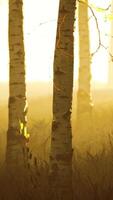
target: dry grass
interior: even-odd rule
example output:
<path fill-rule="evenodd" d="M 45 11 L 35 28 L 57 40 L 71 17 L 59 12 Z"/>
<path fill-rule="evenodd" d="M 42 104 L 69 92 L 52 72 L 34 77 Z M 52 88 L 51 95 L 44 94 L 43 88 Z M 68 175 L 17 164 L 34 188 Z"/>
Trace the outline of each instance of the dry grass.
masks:
<path fill-rule="evenodd" d="M 102 151 L 97 154 L 93 155 L 88 151 L 83 155 L 79 152 L 76 149 L 73 156 L 73 182 L 74 200 L 113 200 L 113 142 L 110 136 L 109 146 L 109 150 L 104 147 Z M 47 162 L 37 157 L 31 156 L 31 152 L 28 152 L 28 159 L 24 168 L 23 171 L 17 171 L 17 174 L 14 176 L 9 176 L 10 173 L 2 177 L 2 185 L 0 185 L 0 199 L 9 200 L 37 200 L 35 199 L 44 200 L 49 200 L 49 196 L 50 192 L 48 177 L 49 171 L 49 166 Z"/>
<path fill-rule="evenodd" d="M 75 116 L 76 108 L 76 97 L 74 98 L 73 111 L 72 121 L 73 127 L 73 145 L 74 149 L 73 160 L 73 182 L 74 200 L 113 200 L 113 103 L 111 99 L 107 97 L 107 100 L 95 97 L 95 105 L 93 109 L 92 123 L 93 123 L 93 132 L 87 132 L 87 135 L 77 135 L 76 122 L 76 114 Z M 29 146 L 30 150 L 28 153 L 28 159 L 24 168 L 20 173 L 18 170 L 16 176 L 10 178 L 8 174 L 2 174 L 1 178 L 0 187 L 0 200 L 36 200 L 55 200 L 53 199 L 49 199 L 48 195 L 50 191 L 48 178 L 49 166 L 48 162 L 49 158 L 50 137 L 51 125 L 51 118 L 52 116 L 51 111 L 52 99 L 48 97 L 47 99 L 41 99 L 37 101 L 29 102 L 30 109 L 29 110 L 29 131 L 31 135 Z M 6 128 L 3 127 L 1 131 L 0 148 L 0 160 L 3 161 L 5 153 L 5 144 L 6 140 L 5 133 Z M 5 127 L 7 126 L 6 121 L 2 123 L 2 120 L 5 120 L 6 117 L 1 118 L 1 122 Z M 5 116 L 6 110 L 4 115 Z"/>

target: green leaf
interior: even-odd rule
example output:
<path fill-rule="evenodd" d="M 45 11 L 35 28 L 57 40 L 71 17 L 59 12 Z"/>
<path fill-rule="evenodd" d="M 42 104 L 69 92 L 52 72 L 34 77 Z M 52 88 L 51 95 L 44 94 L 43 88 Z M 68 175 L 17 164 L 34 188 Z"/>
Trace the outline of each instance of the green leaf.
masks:
<path fill-rule="evenodd" d="M 113 21 L 113 14 L 109 14 L 105 16 L 105 19 L 111 21 Z"/>
<path fill-rule="evenodd" d="M 23 122 L 22 123 L 20 119 L 19 121 L 20 127 L 20 133 L 22 136 L 23 134 L 25 138 L 28 139 L 29 139 L 30 135 L 27 131 L 27 127 L 25 126 Z"/>
<path fill-rule="evenodd" d="M 96 7 L 94 4 L 90 4 L 90 6 L 96 10 L 98 12 L 105 12 L 107 10 L 105 9 L 100 7 Z"/>

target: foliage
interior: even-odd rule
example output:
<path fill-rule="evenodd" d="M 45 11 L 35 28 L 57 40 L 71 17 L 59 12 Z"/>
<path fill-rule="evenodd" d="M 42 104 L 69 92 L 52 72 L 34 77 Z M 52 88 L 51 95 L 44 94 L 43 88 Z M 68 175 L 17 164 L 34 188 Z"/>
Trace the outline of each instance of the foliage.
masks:
<path fill-rule="evenodd" d="M 22 122 L 20 121 L 22 120 L 19 120 L 20 128 L 20 134 L 24 136 L 26 139 L 29 139 L 30 135 L 27 130 L 27 129 L 26 125 Z"/>

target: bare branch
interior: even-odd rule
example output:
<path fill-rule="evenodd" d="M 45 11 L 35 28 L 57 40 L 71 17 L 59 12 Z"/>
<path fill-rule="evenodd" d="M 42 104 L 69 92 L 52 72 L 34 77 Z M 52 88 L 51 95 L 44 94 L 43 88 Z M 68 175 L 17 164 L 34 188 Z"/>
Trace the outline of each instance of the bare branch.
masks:
<path fill-rule="evenodd" d="M 98 34 L 98 45 L 96 50 L 92 53 L 91 52 L 91 57 L 92 57 L 98 52 L 101 47 L 103 47 L 105 49 L 107 48 L 102 44 L 101 40 L 101 36 L 99 27 L 98 20 L 94 12 L 92 7 L 88 4 L 85 2 L 81 0 L 78 0 L 79 3 L 82 3 L 86 5 L 86 7 L 87 5 L 90 10 L 94 19 L 95 19 L 96 26 Z M 106 11 L 112 6 L 110 5 L 106 8 L 101 8 L 105 11 Z"/>
<path fill-rule="evenodd" d="M 39 28 L 41 28 L 41 26 L 51 23 L 58 21 L 56 19 L 52 19 L 50 20 L 41 22 L 38 24 L 37 25 L 37 26 L 33 28 L 31 32 L 27 32 L 26 35 L 30 35 L 34 32 Z"/>

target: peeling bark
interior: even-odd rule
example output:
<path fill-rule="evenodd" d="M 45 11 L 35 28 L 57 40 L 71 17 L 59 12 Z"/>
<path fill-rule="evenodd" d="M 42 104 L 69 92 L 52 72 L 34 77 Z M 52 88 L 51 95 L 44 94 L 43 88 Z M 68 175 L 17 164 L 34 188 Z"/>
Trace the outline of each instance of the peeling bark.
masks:
<path fill-rule="evenodd" d="M 9 80 L 9 119 L 7 137 L 7 147 L 6 158 L 7 164 L 14 167 L 14 166 L 21 165 L 23 164 L 22 151 L 22 147 L 24 146 L 25 142 L 24 136 L 20 135 L 20 121 L 25 127 L 27 123 L 26 113 L 27 113 L 26 89 L 25 78 L 25 59 L 24 46 L 23 25 L 23 10 L 22 12 L 23 1 L 21 0 L 9 0 L 9 57 L 10 61 Z"/>
<path fill-rule="evenodd" d="M 76 0 L 60 0 L 59 11 L 57 31 L 56 42 L 55 52 L 54 59 L 54 64 L 53 97 L 53 113 L 52 132 L 51 141 L 50 164 L 50 177 L 51 189 L 54 195 L 57 200 L 63 199 L 61 200 L 73 200 L 72 189 L 72 140 L 71 119 L 71 115 L 73 84 L 73 80 L 74 50 L 73 48 L 74 44 L 74 36 L 73 38 L 74 26 L 75 8 Z"/>

